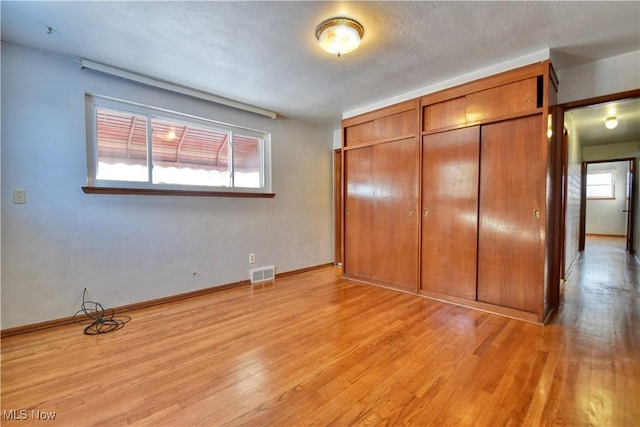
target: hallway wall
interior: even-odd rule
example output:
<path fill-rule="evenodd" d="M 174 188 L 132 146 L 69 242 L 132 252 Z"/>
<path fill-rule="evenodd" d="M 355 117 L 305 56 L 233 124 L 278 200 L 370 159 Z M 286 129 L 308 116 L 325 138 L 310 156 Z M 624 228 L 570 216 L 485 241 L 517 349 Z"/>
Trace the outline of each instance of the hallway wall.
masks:
<path fill-rule="evenodd" d="M 565 221 L 565 258 L 566 270 L 569 271 L 572 265 L 579 255 L 580 212 L 581 186 L 581 174 L 582 148 L 571 116 L 565 114 L 565 124 L 568 134 L 568 165 L 567 188 L 567 203 Z"/>

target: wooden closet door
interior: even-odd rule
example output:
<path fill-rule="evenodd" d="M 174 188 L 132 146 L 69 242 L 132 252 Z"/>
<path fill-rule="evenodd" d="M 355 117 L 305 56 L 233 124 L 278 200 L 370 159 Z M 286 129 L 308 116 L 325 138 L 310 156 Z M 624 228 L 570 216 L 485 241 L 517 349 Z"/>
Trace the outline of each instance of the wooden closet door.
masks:
<path fill-rule="evenodd" d="M 423 173 L 422 186 L 422 269 L 421 290 L 430 291 L 472 300 L 476 300 L 476 293 L 478 213 L 478 196 L 480 133 L 479 126 L 460 129 L 424 136 L 422 150 Z"/>
<path fill-rule="evenodd" d="M 418 260 L 418 237 L 419 153 L 419 145 L 416 137 L 373 146 L 373 165 L 374 191 L 371 239 L 371 256 L 372 278 L 385 284 L 413 292 L 417 292 Z"/>
<path fill-rule="evenodd" d="M 344 239 L 343 269 L 345 274 L 364 277 L 370 277 L 370 257 L 373 197 L 373 188 L 372 147 L 367 147 L 344 151 L 345 194 Z"/>
<path fill-rule="evenodd" d="M 543 301 L 545 250 L 544 232 L 545 228 L 546 148 L 541 134 L 543 127 L 540 115 L 536 115 L 483 126 L 481 132 L 481 169 L 480 181 L 478 279 L 477 295 L 479 301 L 536 313 L 540 311 Z"/>

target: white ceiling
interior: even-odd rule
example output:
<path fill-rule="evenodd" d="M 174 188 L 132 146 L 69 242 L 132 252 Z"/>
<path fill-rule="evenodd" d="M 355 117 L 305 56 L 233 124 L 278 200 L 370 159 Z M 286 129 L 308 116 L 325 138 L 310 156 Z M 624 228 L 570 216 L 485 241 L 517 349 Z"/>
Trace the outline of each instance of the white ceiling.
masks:
<path fill-rule="evenodd" d="M 481 69 L 548 49 L 553 50 L 557 70 L 640 49 L 640 2 L 546 2 L 391 2 L 314 2 L 306 1 L 212 2 L 136 1 L 28 2 L 2 0 L 1 4 L 2 40 L 74 58 L 84 58 L 197 89 L 274 111 L 280 115 L 338 128 L 343 113 Z M 356 18 L 365 26 L 365 33 L 360 49 L 339 58 L 327 54 L 318 47 L 314 32 L 316 24 L 337 14 Z"/>
<path fill-rule="evenodd" d="M 573 121 L 576 127 L 576 132 L 580 140 L 581 146 L 591 146 L 630 142 L 640 142 L 640 98 L 630 99 L 591 106 L 568 111 L 566 113 Z M 607 129 L 604 124 L 607 117 L 616 116 L 619 123 L 615 129 Z"/>

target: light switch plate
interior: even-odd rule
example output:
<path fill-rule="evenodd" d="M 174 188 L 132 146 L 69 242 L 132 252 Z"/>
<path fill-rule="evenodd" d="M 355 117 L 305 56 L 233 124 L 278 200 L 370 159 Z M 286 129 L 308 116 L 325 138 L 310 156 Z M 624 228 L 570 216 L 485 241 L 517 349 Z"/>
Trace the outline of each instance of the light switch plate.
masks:
<path fill-rule="evenodd" d="M 20 189 L 18 189 L 13 191 L 13 203 L 16 204 L 26 204 L 26 190 Z"/>

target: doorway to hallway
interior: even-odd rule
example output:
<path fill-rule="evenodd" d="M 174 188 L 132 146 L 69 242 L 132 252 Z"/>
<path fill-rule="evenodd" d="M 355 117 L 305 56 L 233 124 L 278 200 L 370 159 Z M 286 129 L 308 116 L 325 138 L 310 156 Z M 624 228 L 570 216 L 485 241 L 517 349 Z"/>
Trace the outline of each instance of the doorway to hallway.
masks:
<path fill-rule="evenodd" d="M 603 161 L 583 162 L 582 192 L 584 196 L 582 200 L 584 216 L 581 220 L 583 224 L 583 231 L 584 235 L 622 237 L 625 249 L 633 254 L 633 242 L 635 223 L 635 166 L 636 160 L 631 158 Z"/>

